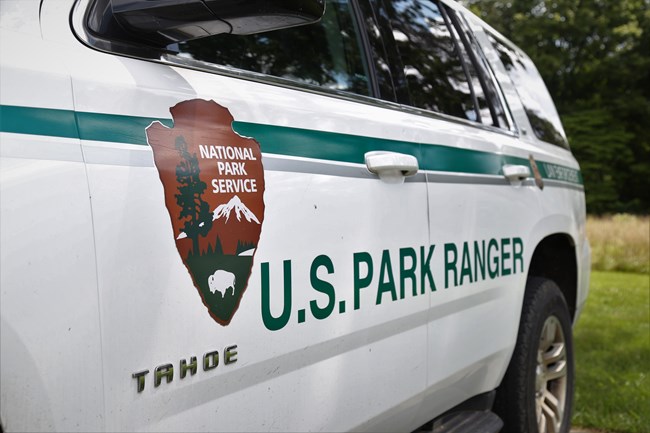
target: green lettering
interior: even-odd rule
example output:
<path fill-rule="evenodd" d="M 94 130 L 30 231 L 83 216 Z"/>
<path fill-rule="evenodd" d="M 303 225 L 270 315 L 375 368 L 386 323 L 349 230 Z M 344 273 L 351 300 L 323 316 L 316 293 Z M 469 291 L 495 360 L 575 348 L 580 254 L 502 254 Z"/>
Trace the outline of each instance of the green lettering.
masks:
<path fill-rule="evenodd" d="M 291 263 L 290 259 L 283 262 L 284 280 L 284 299 L 282 312 L 279 317 L 274 317 L 271 312 L 270 301 L 269 263 L 265 262 L 261 263 L 261 305 L 263 322 L 267 329 L 274 331 L 282 329 L 288 322 L 290 318 L 292 301 Z"/>
<path fill-rule="evenodd" d="M 453 285 L 457 287 L 457 272 L 456 268 L 457 254 L 457 249 L 454 243 L 445 243 L 445 288 L 449 288 L 449 272 L 453 272 Z M 450 257 L 450 253 L 453 253 L 453 261 Z"/>
<path fill-rule="evenodd" d="M 479 281 L 478 276 L 479 270 L 481 275 L 481 280 L 485 280 L 485 274 L 486 270 L 485 265 L 485 240 L 482 240 L 481 243 L 480 250 L 478 241 L 474 241 L 474 281 Z"/>
<path fill-rule="evenodd" d="M 470 256 L 469 252 L 468 243 L 464 241 L 463 246 L 462 258 L 461 271 L 459 285 L 462 285 L 464 280 L 465 276 L 469 277 L 469 282 L 472 283 L 473 281 L 472 277 L 472 273 L 470 261 Z"/>
<path fill-rule="evenodd" d="M 373 268 L 372 258 L 368 252 L 360 252 L 353 255 L 354 269 L 354 309 L 356 310 L 360 308 L 360 291 L 361 289 L 369 286 L 372 280 Z M 360 263 L 365 263 L 367 267 L 367 273 L 365 277 L 360 276 Z"/>
<path fill-rule="evenodd" d="M 493 248 L 495 248 L 498 254 L 498 242 L 494 239 L 490 239 L 488 245 L 488 253 L 487 257 L 488 265 L 488 274 L 491 279 L 493 279 L 499 276 L 499 258 L 500 257 L 496 256 L 492 259 L 493 256 L 492 253 Z M 495 264 L 493 269 L 492 264 Z"/>
<path fill-rule="evenodd" d="M 407 279 L 411 279 L 412 291 L 413 296 L 417 296 L 417 285 L 415 272 L 417 265 L 417 258 L 415 250 L 411 248 L 400 248 L 400 299 L 404 299 L 405 295 L 405 285 Z M 411 267 L 406 268 L 405 260 L 408 256 L 411 260 Z"/>
<path fill-rule="evenodd" d="M 510 257 L 511 255 L 509 251 L 506 251 L 506 247 L 509 246 L 511 241 L 510 238 L 501 238 L 501 267 L 503 276 L 510 275 L 512 270 L 506 265 L 510 264 L 506 262 Z"/>
<path fill-rule="evenodd" d="M 428 253 L 425 261 L 425 246 L 420 247 L 420 261 L 421 265 L 420 270 L 421 294 L 425 294 L 425 276 L 428 281 L 432 292 L 436 291 L 436 287 L 435 283 L 430 266 L 430 264 L 435 247 L 435 245 L 430 245 Z"/>
<path fill-rule="evenodd" d="M 382 254 L 382 258 L 380 266 L 379 281 L 376 299 L 376 305 L 382 304 L 381 303 L 384 292 L 390 292 L 391 294 L 392 301 L 397 300 L 396 288 L 392 271 L 390 255 L 388 250 L 384 250 Z"/>
<path fill-rule="evenodd" d="M 517 263 L 520 263 L 519 272 L 524 272 L 523 246 L 523 241 L 518 237 L 513 239 L 513 272 L 516 273 L 517 271 Z"/>
<path fill-rule="evenodd" d="M 312 314 L 316 319 L 321 320 L 326 318 L 333 312 L 335 305 L 335 291 L 333 285 L 326 281 L 322 280 L 318 277 L 318 269 L 324 266 L 328 274 L 334 273 L 334 267 L 330 258 L 325 255 L 320 255 L 314 259 L 311 266 L 310 275 L 311 284 L 314 289 L 322 293 L 326 294 L 328 298 L 328 302 L 326 306 L 322 308 L 319 307 L 316 300 L 309 301 Z"/>

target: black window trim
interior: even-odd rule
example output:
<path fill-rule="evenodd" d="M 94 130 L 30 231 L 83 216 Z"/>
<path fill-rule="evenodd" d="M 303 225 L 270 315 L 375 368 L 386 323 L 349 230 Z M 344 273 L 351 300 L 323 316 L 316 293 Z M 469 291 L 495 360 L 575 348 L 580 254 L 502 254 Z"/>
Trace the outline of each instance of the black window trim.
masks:
<path fill-rule="evenodd" d="M 395 102 L 401 105 L 410 106 L 411 102 L 406 80 L 404 73 L 404 67 L 395 41 L 393 35 L 393 29 L 387 14 L 384 0 L 366 0 L 372 9 L 379 27 L 391 73 L 394 92 L 395 92 Z"/>
<path fill-rule="evenodd" d="M 382 97 L 378 81 L 378 74 L 375 60 L 373 56 L 373 52 L 377 47 L 373 47 L 368 36 L 369 29 L 367 27 L 361 5 L 359 0 L 348 0 L 351 7 L 352 19 L 355 25 L 358 30 L 361 41 L 361 47 L 363 51 L 362 56 L 365 60 L 368 74 L 368 78 L 370 86 L 370 96 L 376 98 L 381 99 Z M 373 15 L 372 19 L 376 22 L 376 17 Z M 391 79 L 391 88 L 392 86 L 392 77 Z"/>

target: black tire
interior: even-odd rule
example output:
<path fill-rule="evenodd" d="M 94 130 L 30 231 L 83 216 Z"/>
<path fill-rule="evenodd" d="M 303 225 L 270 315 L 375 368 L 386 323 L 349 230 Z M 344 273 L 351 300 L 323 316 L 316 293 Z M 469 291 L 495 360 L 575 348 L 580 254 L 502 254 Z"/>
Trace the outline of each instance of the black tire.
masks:
<path fill-rule="evenodd" d="M 511 360 L 502 383 L 498 389 L 495 404 L 495 411 L 504 421 L 503 433 L 568 433 L 570 429 L 571 413 L 573 400 L 574 380 L 573 350 L 571 321 L 565 299 L 559 288 L 552 280 L 530 277 L 527 282 L 516 346 Z"/>

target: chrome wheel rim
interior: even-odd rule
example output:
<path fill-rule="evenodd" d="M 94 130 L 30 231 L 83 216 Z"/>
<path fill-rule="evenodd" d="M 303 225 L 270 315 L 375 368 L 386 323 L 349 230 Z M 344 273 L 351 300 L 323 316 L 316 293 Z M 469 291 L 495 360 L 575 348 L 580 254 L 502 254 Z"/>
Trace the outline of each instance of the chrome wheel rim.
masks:
<path fill-rule="evenodd" d="M 536 412 L 539 433 L 559 433 L 565 413 L 568 368 L 566 350 L 566 339 L 559 318 L 550 315 L 545 321 L 541 332 L 537 354 L 537 360 L 535 390 Z"/>

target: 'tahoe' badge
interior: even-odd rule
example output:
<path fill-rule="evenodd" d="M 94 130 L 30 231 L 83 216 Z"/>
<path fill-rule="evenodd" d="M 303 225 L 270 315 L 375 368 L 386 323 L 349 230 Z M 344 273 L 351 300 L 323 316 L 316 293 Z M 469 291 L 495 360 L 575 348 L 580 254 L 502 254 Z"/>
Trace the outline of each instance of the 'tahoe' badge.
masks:
<path fill-rule="evenodd" d="M 212 101 L 197 99 L 179 103 L 170 109 L 175 124 L 171 129 L 156 120 L 146 129 L 147 139 L 153 150 L 154 160 L 164 189 L 165 203 L 170 216 L 177 249 L 211 317 L 221 325 L 228 325 L 238 308 L 249 279 L 264 217 L 264 175 L 259 144 L 254 139 L 243 137 L 234 132 L 231 125 L 234 120 L 228 109 Z"/>

